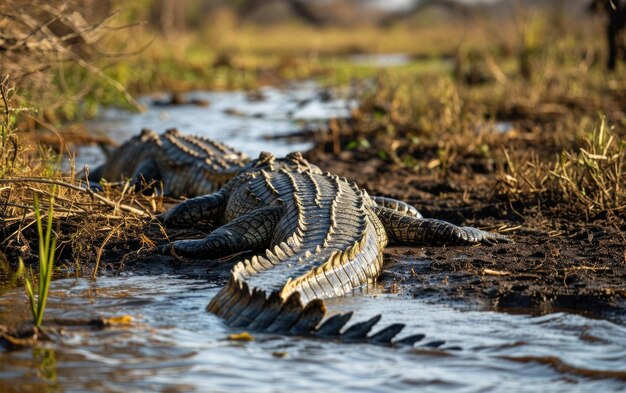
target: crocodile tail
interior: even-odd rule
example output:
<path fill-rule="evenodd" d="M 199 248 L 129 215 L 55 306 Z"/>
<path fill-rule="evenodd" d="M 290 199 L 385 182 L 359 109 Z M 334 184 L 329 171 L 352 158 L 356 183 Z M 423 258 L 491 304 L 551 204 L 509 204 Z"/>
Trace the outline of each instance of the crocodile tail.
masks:
<path fill-rule="evenodd" d="M 263 333 L 269 333 L 330 339 L 352 343 L 370 343 L 380 345 L 412 345 L 424 338 L 421 334 L 395 339 L 406 325 L 398 323 L 392 324 L 374 333 L 374 326 L 381 320 L 381 315 L 375 316 L 366 321 L 350 324 L 353 313 L 336 314 L 324 320 L 327 310 L 325 301 L 318 299 L 314 299 L 304 304 L 301 300 L 300 292 L 293 292 L 286 299 L 282 298 L 279 291 L 274 291 L 267 295 L 265 291 L 257 289 L 250 289 L 246 283 L 231 277 L 229 283 L 215 296 L 207 307 L 207 311 L 211 312 L 224 319 L 228 326 Z M 433 342 L 428 345 L 439 344 L 439 342 Z"/>
<path fill-rule="evenodd" d="M 379 275 L 383 262 L 380 248 L 386 244 L 383 226 L 377 227 L 372 221 L 361 231 L 365 234 L 352 245 L 343 250 L 334 252 L 319 266 L 308 266 L 308 272 L 289 279 L 280 288 L 269 286 L 265 288 L 251 287 L 249 278 L 301 254 L 303 262 L 313 257 L 310 251 L 297 251 L 296 241 L 288 241 L 275 247 L 273 251 L 267 251 L 265 256 L 258 255 L 235 264 L 229 281 L 209 303 L 206 310 L 222 318 L 231 327 L 257 332 L 312 337 L 337 340 L 343 342 L 359 342 L 383 345 L 412 345 L 425 336 L 417 335 L 395 339 L 406 325 L 398 323 L 389 325 L 375 332 L 374 326 L 381 320 L 381 314 L 363 322 L 351 323 L 353 313 L 336 314 L 326 318 L 327 308 L 324 298 L 344 295 L 353 289 L 366 285 Z M 440 342 L 426 344 L 432 346 Z"/>

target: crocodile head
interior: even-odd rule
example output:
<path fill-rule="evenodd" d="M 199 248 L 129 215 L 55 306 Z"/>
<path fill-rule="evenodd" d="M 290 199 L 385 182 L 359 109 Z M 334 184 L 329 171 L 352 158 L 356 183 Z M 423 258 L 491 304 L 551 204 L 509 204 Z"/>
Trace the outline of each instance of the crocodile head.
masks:
<path fill-rule="evenodd" d="M 252 160 L 242 167 L 241 172 L 268 170 L 275 170 L 283 168 L 292 170 L 309 171 L 317 173 L 321 173 L 320 168 L 308 162 L 300 152 L 293 152 L 288 154 L 283 158 L 278 158 L 271 153 L 265 151 L 260 153 L 259 158 Z"/>

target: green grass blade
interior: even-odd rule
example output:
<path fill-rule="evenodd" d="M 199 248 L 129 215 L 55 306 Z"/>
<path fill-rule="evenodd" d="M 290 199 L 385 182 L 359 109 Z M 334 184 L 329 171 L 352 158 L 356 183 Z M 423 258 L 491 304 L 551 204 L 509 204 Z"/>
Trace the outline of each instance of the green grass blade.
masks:
<path fill-rule="evenodd" d="M 53 209 L 54 197 L 52 196 L 49 201 L 50 205 L 48 211 L 48 216 L 45 239 L 45 245 L 44 249 L 47 257 L 50 252 L 50 244 L 52 231 Z M 43 258 L 43 261 L 47 261 L 49 259 L 47 258 Z"/>
<path fill-rule="evenodd" d="M 19 257 L 18 260 L 18 267 L 17 271 L 13 274 L 10 281 L 9 280 L 8 288 L 13 287 L 13 286 L 17 281 L 19 279 L 23 277 L 25 268 L 24 265 L 23 261 L 21 257 Z"/>
<path fill-rule="evenodd" d="M 42 286 L 41 296 L 38 303 L 38 316 L 36 326 L 40 326 L 43 321 L 43 318 L 47 301 L 50 286 L 53 270 L 55 251 L 57 240 L 55 236 L 51 241 L 51 248 L 47 249 L 48 258 L 49 258 L 46 262 L 46 269 L 47 273 L 44 278 L 44 282 L 39 284 L 41 288 Z"/>
<path fill-rule="evenodd" d="M 45 246 L 43 240 L 43 234 L 42 221 L 40 211 L 40 205 L 39 201 L 38 194 L 34 193 L 33 195 L 34 201 L 34 210 L 39 241 L 39 257 L 41 261 L 45 253 Z M 40 284 L 43 280 L 43 271 L 39 268 L 38 281 Z M 38 292 L 40 296 L 41 294 L 40 289 Z M 39 289 L 42 287 L 39 285 Z"/>
<path fill-rule="evenodd" d="M 25 285 L 27 294 L 31 308 L 31 311 L 33 315 L 33 319 L 36 320 L 37 316 L 37 310 L 35 304 L 35 300 L 32 288 L 32 286 L 29 279 L 25 278 Z"/>
<path fill-rule="evenodd" d="M 31 282 L 30 281 L 26 275 L 25 273 L 24 275 L 25 287 L 27 296 L 29 300 L 30 305 L 32 314 L 33 314 L 33 318 L 36 322 L 37 318 L 37 310 L 35 304 L 35 300 Z M 24 265 L 21 256 L 19 259 L 19 266 L 20 266 L 18 270 L 23 270 Z"/>
<path fill-rule="evenodd" d="M 39 200 L 38 196 L 35 192 L 34 197 L 34 204 L 35 216 L 39 240 L 39 278 L 37 292 L 39 296 L 35 299 L 33 288 L 33 284 L 26 278 L 25 283 L 27 294 L 28 295 L 36 326 L 38 327 L 42 324 L 50 286 L 53 270 L 57 240 L 56 236 L 53 236 L 52 230 L 54 209 L 54 195 L 50 199 L 45 234 L 44 233 Z"/>

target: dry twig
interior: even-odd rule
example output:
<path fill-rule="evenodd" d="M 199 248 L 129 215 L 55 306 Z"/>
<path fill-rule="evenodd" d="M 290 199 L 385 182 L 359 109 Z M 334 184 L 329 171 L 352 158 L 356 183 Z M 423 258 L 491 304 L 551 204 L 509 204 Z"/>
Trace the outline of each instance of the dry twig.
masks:
<path fill-rule="evenodd" d="M 37 178 L 23 177 L 24 178 L 4 179 L 0 179 L 0 184 L 5 183 L 23 183 L 30 182 L 56 185 L 84 193 L 116 209 L 118 209 L 141 216 L 145 216 L 152 217 L 151 213 L 148 211 L 143 211 L 124 204 L 114 202 L 95 192 L 88 188 L 77 186 L 73 184 L 58 180 L 52 179 Z"/>

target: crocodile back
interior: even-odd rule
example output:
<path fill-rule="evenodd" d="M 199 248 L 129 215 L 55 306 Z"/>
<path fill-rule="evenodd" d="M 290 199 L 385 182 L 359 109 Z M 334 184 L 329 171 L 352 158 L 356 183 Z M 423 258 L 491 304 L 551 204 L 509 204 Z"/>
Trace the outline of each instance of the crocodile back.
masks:
<path fill-rule="evenodd" d="M 248 157 L 243 153 L 216 141 L 207 138 L 191 135 L 180 134 L 175 128 L 167 131 L 159 136 L 160 144 L 164 157 L 169 165 L 173 167 L 184 167 L 195 165 L 208 172 L 220 173 L 231 172 L 233 168 L 241 168 L 249 161 Z"/>
<path fill-rule="evenodd" d="M 137 167 L 147 159 L 161 155 L 161 141 L 159 135 L 150 130 L 144 129 L 140 134 L 133 137 L 119 146 L 107 160 L 98 170 L 100 177 L 108 181 L 117 181 L 124 180 L 133 176 Z M 101 179 L 93 179 L 98 181 Z"/>
<path fill-rule="evenodd" d="M 164 193 L 173 196 L 194 196 L 212 193 L 221 187 L 238 173 L 248 163 L 249 159 L 245 154 L 216 141 L 201 137 L 181 134 L 175 129 L 171 129 L 160 135 L 150 130 L 145 130 L 120 146 L 101 168 L 99 172 L 102 178 L 111 181 L 118 181 L 134 177 L 143 164 L 149 162 L 157 168 L 160 179 L 164 185 Z"/>
<path fill-rule="evenodd" d="M 227 211 L 235 209 L 238 215 L 246 212 L 240 200 L 249 200 L 245 205 L 252 209 L 256 206 L 277 204 L 283 206 L 283 215 L 272 236 L 272 245 L 265 253 L 237 263 L 232 270 L 231 281 L 213 300 L 207 309 L 227 319 L 239 315 L 250 315 L 270 306 L 277 299 L 285 301 L 297 293 L 299 301 L 304 305 L 314 300 L 340 296 L 375 280 L 382 268 L 382 251 L 387 243 L 386 233 L 376 215 L 371 212 L 372 200 L 358 186 L 334 175 L 303 169 L 282 168 L 272 171 L 261 171 L 232 194 Z"/>

